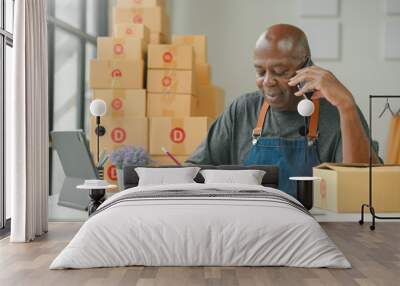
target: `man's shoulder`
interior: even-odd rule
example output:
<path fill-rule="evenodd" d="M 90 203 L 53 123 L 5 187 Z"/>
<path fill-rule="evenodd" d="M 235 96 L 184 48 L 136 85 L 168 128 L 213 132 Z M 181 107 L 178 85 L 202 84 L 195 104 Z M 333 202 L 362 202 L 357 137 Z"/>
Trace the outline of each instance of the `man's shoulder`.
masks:
<path fill-rule="evenodd" d="M 258 91 L 252 91 L 254 92 L 249 92 L 241 95 L 234 100 L 235 101 L 242 104 L 250 102 L 258 102 L 262 101 L 263 97 L 261 93 Z"/>
<path fill-rule="evenodd" d="M 332 105 L 330 102 L 323 98 L 322 98 L 319 100 L 320 104 L 320 114 L 324 116 L 334 117 L 335 118 L 339 118 L 340 116 L 339 112 L 336 106 Z M 359 113 L 362 113 L 360 108 L 356 103 L 356 107 Z"/>
<path fill-rule="evenodd" d="M 249 109 L 253 109 L 258 110 L 258 109 L 261 104 L 263 100 L 263 98 L 262 94 L 258 91 L 253 91 L 255 92 L 251 92 L 243 94 L 239 96 L 233 100 L 232 105 L 238 112 L 242 112 Z"/>

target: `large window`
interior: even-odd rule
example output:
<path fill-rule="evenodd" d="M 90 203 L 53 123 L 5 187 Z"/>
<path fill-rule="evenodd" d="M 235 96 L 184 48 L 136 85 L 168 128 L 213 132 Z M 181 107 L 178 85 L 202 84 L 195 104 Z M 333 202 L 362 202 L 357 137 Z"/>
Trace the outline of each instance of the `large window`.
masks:
<path fill-rule="evenodd" d="M 6 130 L 5 113 L 6 100 L 10 97 L 11 91 L 12 58 L 13 36 L 14 4 L 14 0 L 0 0 L 0 230 L 0 236 L 9 231 L 10 213 L 10 194 L 6 192 L 5 183 L 5 173 L 6 169 L 5 154 L 5 134 Z"/>
<path fill-rule="evenodd" d="M 89 110 L 90 92 L 88 85 L 88 72 L 90 60 L 96 57 L 96 37 L 107 35 L 108 19 L 108 0 L 48 0 L 48 37 L 49 59 L 49 131 L 84 129 L 88 135 Z M 57 205 L 58 197 L 65 176 L 57 154 L 54 150 L 50 150 L 50 176 L 49 219 L 54 220 L 77 219 L 87 218 L 86 212 L 80 212 Z"/>

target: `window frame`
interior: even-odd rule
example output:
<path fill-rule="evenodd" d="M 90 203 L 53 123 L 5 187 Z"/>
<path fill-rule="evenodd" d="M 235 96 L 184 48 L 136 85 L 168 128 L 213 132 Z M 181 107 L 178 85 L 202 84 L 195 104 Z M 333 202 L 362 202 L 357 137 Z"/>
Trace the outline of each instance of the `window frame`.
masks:
<path fill-rule="evenodd" d="M 11 218 L 7 219 L 6 214 L 6 208 L 5 167 L 6 169 L 5 156 L 6 153 L 5 146 L 6 118 L 5 117 L 6 88 L 5 74 L 6 72 L 6 63 L 7 53 L 6 55 L 7 46 L 13 49 L 13 33 L 6 30 L 6 17 L 11 15 L 6 15 L 6 5 L 5 0 L 0 0 L 1 9 L 0 34 L 0 61 L 1 65 L 0 70 L 0 123 L 1 127 L 0 138 L 0 237 L 2 237 L 9 234 L 10 230 L 10 226 Z M 12 10 L 15 15 L 15 0 L 8 0 L 12 2 L 13 8 Z M 10 16 L 14 19 L 14 14 Z"/>
<path fill-rule="evenodd" d="M 108 33 L 108 0 L 96 0 L 96 6 L 95 15 L 97 15 L 96 20 L 97 35 L 91 35 L 87 33 L 87 5 L 86 1 L 80 1 L 80 26 L 77 28 L 64 21 L 61 20 L 56 17 L 56 0 L 47 0 L 47 9 L 48 13 L 47 17 L 48 37 L 48 83 L 49 105 L 49 133 L 54 129 L 54 85 L 55 59 L 56 55 L 55 46 L 55 36 L 56 28 L 64 31 L 80 40 L 80 51 L 79 55 L 80 61 L 80 68 L 77 74 L 79 85 L 79 97 L 77 102 L 79 103 L 76 129 L 85 129 L 85 118 L 86 114 L 85 105 L 85 91 L 86 77 L 85 73 L 86 67 L 86 44 L 89 43 L 97 47 L 97 36 L 106 36 Z M 53 151 L 50 143 L 49 148 L 49 196 L 52 195 L 52 183 L 53 155 Z"/>

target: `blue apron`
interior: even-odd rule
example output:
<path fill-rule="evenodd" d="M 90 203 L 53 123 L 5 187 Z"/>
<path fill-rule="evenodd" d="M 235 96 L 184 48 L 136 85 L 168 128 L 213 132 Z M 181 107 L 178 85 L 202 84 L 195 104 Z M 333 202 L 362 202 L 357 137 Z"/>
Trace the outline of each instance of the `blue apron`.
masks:
<path fill-rule="evenodd" d="M 290 176 L 312 176 L 312 168 L 320 163 L 316 144 L 319 113 L 319 100 L 314 100 L 315 110 L 311 117 L 308 135 L 297 138 L 272 138 L 262 137 L 261 134 L 266 116 L 269 106 L 265 100 L 259 115 L 257 126 L 253 131 L 253 145 L 249 152 L 244 159 L 244 165 L 277 165 L 279 168 L 279 177 L 278 186 L 279 190 L 283 191 L 297 198 L 296 182 L 289 180 Z"/>

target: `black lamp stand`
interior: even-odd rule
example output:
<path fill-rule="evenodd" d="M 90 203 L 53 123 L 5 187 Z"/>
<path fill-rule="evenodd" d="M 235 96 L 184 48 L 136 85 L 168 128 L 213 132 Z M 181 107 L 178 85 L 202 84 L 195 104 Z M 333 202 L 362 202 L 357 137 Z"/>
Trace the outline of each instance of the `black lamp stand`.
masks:
<path fill-rule="evenodd" d="M 105 199 L 105 189 L 93 189 L 89 190 L 89 196 L 91 199 L 88 206 L 88 211 L 89 217 L 93 212 L 97 211 L 96 210 Z M 100 116 L 96 116 L 96 123 L 97 127 L 96 127 L 95 131 L 97 138 L 97 166 L 98 178 L 100 179 L 104 179 L 104 168 L 100 166 L 99 165 L 100 157 L 99 159 L 100 154 L 99 149 L 100 151 L 100 144 L 99 140 L 100 136 L 102 136 L 106 133 L 106 129 L 102 126 L 100 124 Z"/>

